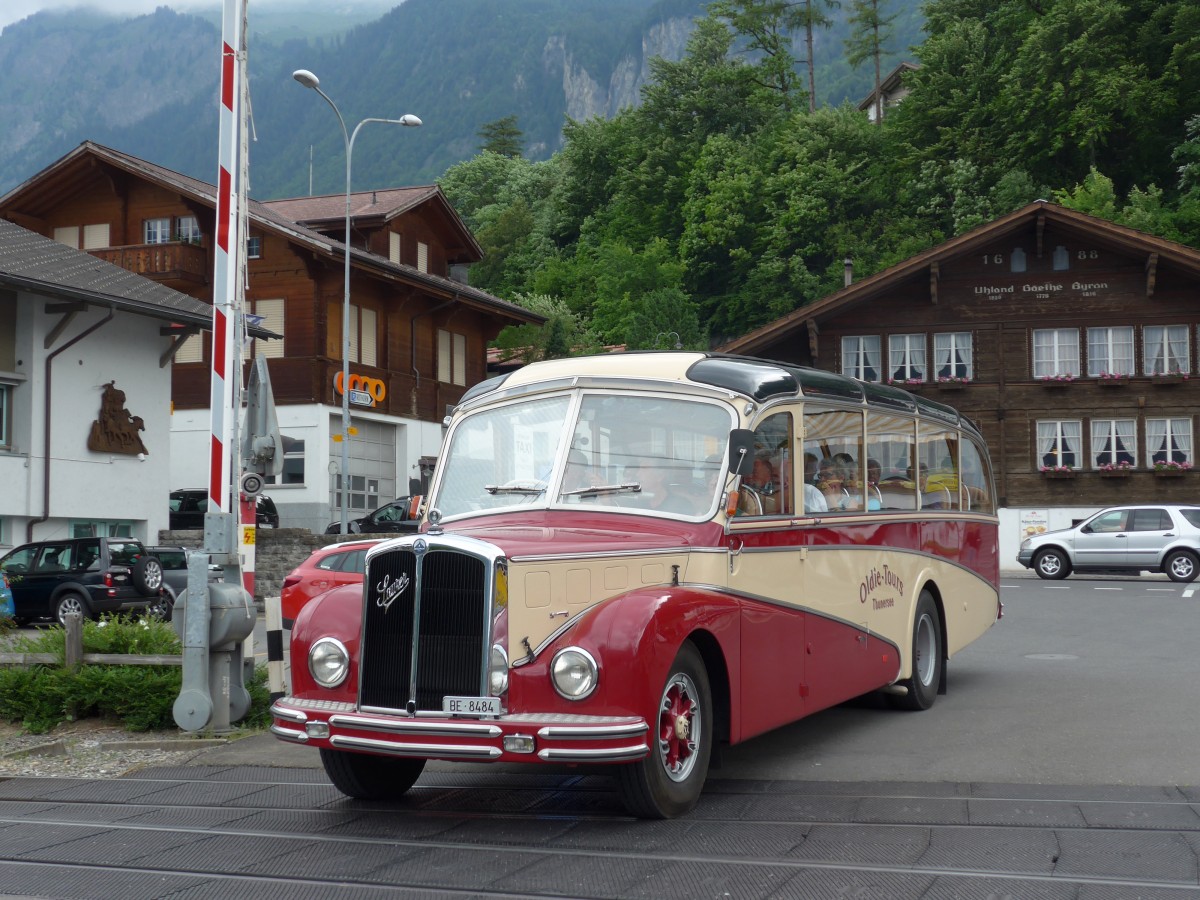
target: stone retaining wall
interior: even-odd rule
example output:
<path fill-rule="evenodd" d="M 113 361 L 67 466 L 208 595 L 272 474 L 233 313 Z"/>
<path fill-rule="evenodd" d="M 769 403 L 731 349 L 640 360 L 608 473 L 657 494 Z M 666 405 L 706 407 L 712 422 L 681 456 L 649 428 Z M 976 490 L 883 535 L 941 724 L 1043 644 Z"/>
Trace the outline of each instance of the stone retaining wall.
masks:
<path fill-rule="evenodd" d="M 316 534 L 305 529 L 286 528 L 274 529 L 256 529 L 255 578 L 254 598 L 261 603 L 267 596 L 279 596 L 282 580 L 314 550 L 343 540 L 341 535 Z M 159 535 L 159 546 L 176 546 L 198 550 L 203 548 L 203 531 L 161 531 Z M 395 535 L 351 535 L 352 540 L 395 537 Z"/>

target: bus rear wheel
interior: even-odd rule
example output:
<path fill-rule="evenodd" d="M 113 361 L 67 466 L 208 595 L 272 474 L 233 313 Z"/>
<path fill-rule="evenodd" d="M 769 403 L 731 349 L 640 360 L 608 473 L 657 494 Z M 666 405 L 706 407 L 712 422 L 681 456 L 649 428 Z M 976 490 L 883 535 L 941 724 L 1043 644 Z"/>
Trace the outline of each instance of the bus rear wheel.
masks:
<path fill-rule="evenodd" d="M 367 801 L 384 801 L 397 799 L 406 793 L 422 774 L 426 761 L 422 758 L 398 758 L 377 756 L 320 748 L 320 757 L 327 775 L 334 786 L 346 796 Z"/>
<path fill-rule="evenodd" d="M 929 590 L 922 590 L 918 601 L 911 646 L 912 676 L 899 683 L 908 690 L 902 695 L 889 695 L 888 700 L 895 708 L 912 711 L 918 711 L 930 708 L 936 700 L 945 660 L 940 618 L 936 604 Z"/>
<path fill-rule="evenodd" d="M 639 818 L 658 819 L 673 818 L 689 812 L 698 802 L 706 777 L 710 759 L 714 725 L 710 684 L 700 652 L 688 641 L 681 648 L 668 674 L 656 713 L 650 722 L 650 754 L 641 761 L 620 767 L 617 774 L 622 799 L 629 812 Z"/>

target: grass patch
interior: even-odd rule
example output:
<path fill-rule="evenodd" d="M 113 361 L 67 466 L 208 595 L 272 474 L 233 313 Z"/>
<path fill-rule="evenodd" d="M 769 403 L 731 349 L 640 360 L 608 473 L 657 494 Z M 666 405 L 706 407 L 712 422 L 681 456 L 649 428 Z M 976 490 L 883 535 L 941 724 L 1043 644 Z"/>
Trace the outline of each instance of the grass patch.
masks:
<path fill-rule="evenodd" d="M 108 665 L 83 665 L 70 672 L 62 664 L 65 657 L 65 632 L 56 625 L 32 635 L 20 634 L 9 642 L 13 652 L 54 654 L 60 662 L 58 666 L 0 667 L 0 719 L 20 724 L 28 733 L 47 733 L 60 723 L 93 717 L 118 720 L 124 728 L 134 732 L 175 728 L 173 706 L 182 684 L 181 666 Z M 83 623 L 83 651 L 89 653 L 155 655 L 180 655 L 183 647 L 171 624 L 151 619 L 108 616 Z M 237 725 L 250 729 L 261 729 L 270 724 L 270 701 L 266 667 L 259 666 L 246 686 L 251 698 L 249 712 Z"/>

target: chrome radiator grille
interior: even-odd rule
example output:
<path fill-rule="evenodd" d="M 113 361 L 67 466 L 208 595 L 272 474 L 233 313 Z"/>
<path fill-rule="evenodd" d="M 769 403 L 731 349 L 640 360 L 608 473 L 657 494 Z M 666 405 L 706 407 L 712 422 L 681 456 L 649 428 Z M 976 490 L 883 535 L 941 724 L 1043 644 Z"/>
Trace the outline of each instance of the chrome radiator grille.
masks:
<path fill-rule="evenodd" d="M 416 711 L 442 711 L 442 696 L 482 696 L 486 691 L 486 675 L 490 646 L 490 604 L 487 563 L 483 559 L 453 550 L 432 547 L 419 558 L 409 547 L 386 551 L 370 559 L 366 575 L 364 635 L 360 658 L 359 701 L 362 708 L 403 711 L 414 701 Z M 415 697 L 412 692 L 415 656 Z"/>

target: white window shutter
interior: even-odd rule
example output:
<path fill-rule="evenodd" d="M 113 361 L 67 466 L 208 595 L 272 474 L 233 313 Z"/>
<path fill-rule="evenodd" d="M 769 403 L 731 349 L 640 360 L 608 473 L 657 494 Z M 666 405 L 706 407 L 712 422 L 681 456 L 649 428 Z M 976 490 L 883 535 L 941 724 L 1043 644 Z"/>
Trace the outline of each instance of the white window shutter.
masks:
<path fill-rule="evenodd" d="M 285 333 L 285 301 L 281 298 L 276 299 L 262 299 L 254 301 L 254 310 L 255 314 L 263 317 L 262 327 L 281 336 Z M 255 339 L 255 354 L 268 358 L 284 358 L 284 343 L 283 339 L 263 340 Z"/>
<path fill-rule="evenodd" d="M 362 346 L 360 361 L 363 365 L 378 366 L 377 345 L 377 313 L 374 309 L 362 308 L 361 313 L 361 342 Z"/>
<path fill-rule="evenodd" d="M 54 240 L 72 248 L 79 249 L 79 230 L 78 226 L 55 227 L 53 235 Z"/>
<path fill-rule="evenodd" d="M 392 231 L 389 235 L 389 260 L 394 263 L 400 263 L 401 259 L 401 235 Z"/>

